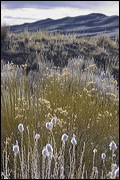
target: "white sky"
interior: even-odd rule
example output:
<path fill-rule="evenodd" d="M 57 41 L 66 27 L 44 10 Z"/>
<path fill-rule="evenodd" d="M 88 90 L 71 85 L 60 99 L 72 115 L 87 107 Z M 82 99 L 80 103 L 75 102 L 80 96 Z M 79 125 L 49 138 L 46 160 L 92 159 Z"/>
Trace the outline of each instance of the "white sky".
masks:
<path fill-rule="evenodd" d="M 7 8 L 3 2 L 1 5 L 1 22 L 2 24 L 5 23 L 8 25 L 12 25 L 21 24 L 28 22 L 33 22 L 44 19 L 48 18 L 57 19 L 69 16 L 71 17 L 93 13 L 102 13 L 110 16 L 111 15 L 119 15 L 119 1 L 101 1 L 101 5 L 97 6 L 93 6 L 86 8 L 67 7 L 63 7 L 45 8 L 41 9 L 35 8 L 18 8 L 10 9 L 12 8 Z M 1 1 L 4 2 L 6 1 Z"/>

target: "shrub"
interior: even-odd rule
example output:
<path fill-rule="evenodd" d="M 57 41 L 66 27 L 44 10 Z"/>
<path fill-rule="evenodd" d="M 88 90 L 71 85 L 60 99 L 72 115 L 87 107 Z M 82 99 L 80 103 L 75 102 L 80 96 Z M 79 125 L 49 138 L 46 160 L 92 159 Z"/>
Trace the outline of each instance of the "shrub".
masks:
<path fill-rule="evenodd" d="M 1 28 L 1 41 L 5 40 L 7 38 L 10 28 L 9 26 L 5 25 L 4 24 Z"/>
<path fill-rule="evenodd" d="M 101 47 L 104 48 L 110 47 L 111 46 L 115 46 L 116 44 L 114 41 L 109 38 L 110 37 L 104 34 L 101 35 L 98 35 L 96 39 L 96 44 Z"/>

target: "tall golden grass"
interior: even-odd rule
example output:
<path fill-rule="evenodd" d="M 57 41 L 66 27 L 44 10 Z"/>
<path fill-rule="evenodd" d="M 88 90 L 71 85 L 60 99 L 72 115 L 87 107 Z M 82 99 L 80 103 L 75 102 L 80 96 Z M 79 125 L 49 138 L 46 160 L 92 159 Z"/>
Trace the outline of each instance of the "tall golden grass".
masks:
<path fill-rule="evenodd" d="M 118 148 L 115 152 L 116 157 L 113 159 L 109 159 L 113 156 L 109 148 L 109 143 L 114 140 L 118 146 L 119 139 L 118 106 L 117 82 L 112 79 L 109 79 L 110 83 L 109 91 L 98 87 L 94 77 L 96 69 L 96 66 L 93 64 L 87 67 L 84 71 L 78 68 L 76 73 L 68 67 L 64 68 L 61 73 L 57 67 L 49 68 L 50 67 L 43 68 L 43 73 L 37 72 L 33 79 L 33 74 L 26 75 L 26 66 L 19 67 L 13 64 L 3 65 L 1 84 L 1 130 L 2 165 L 2 175 L 9 178 L 26 179 L 42 178 L 43 171 L 46 171 L 46 178 L 50 177 L 50 178 L 54 177 L 60 178 L 60 174 L 62 173 L 61 178 L 95 178 L 99 178 L 103 177 L 105 179 L 111 169 L 111 164 L 118 164 Z M 51 144 L 53 148 L 53 153 L 57 152 L 56 158 L 53 162 L 48 159 L 42 161 L 42 151 L 46 144 Z M 51 121 L 54 116 L 57 120 L 57 121 L 52 130 L 46 129 L 46 123 Z M 17 139 L 20 149 L 19 155 L 14 156 L 13 147 L 16 143 Z M 65 133 L 69 136 L 68 140 L 62 150 L 62 144 L 61 137 Z M 74 133 L 78 144 L 73 148 L 71 141 Z M 24 126 L 24 130 L 21 134 L 18 129 L 18 126 L 21 122 Z M 40 134 L 40 139 L 35 142 L 35 134 Z M 101 157 L 102 152 L 106 154 L 105 163 Z M 103 87 L 107 86 L 106 79 L 102 79 Z M 98 149 L 94 157 L 93 149 Z M 63 167 L 60 166 L 60 162 L 64 163 Z M 73 168 L 71 163 L 75 164 Z M 61 168 L 65 171 L 63 172 Z M 56 175 L 56 170 L 58 174 Z"/>

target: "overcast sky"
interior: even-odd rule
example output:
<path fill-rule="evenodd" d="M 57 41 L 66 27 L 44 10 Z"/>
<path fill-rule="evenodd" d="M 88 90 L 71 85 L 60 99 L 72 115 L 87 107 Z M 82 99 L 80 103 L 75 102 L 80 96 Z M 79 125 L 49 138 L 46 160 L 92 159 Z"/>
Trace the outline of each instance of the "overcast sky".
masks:
<path fill-rule="evenodd" d="M 13 25 L 26 23 L 27 22 L 33 22 L 44 19 L 48 18 L 57 19 L 62 18 L 68 16 L 72 17 L 76 16 L 89 14 L 92 13 L 102 13 L 110 16 L 111 15 L 119 15 L 119 1 L 1 1 L 1 18 L 2 24 L 5 23 L 9 25 Z"/>

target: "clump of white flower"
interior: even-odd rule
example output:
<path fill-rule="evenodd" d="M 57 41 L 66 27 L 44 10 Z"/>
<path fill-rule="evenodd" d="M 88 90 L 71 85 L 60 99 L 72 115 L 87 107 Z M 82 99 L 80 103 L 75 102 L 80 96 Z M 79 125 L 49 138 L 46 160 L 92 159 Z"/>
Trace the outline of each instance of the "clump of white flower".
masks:
<path fill-rule="evenodd" d="M 68 140 L 68 135 L 66 135 L 65 132 L 62 136 L 61 140 L 64 142 Z"/>
<path fill-rule="evenodd" d="M 115 177 L 119 178 L 119 166 L 114 172 Z"/>
<path fill-rule="evenodd" d="M 40 134 L 36 134 L 34 138 L 36 139 L 34 140 L 38 140 L 40 138 Z"/>
<path fill-rule="evenodd" d="M 46 124 L 46 128 L 50 130 L 53 128 L 53 123 L 51 122 L 47 122 Z"/>
<path fill-rule="evenodd" d="M 106 154 L 104 153 L 102 153 L 101 156 L 102 159 L 105 159 L 106 158 Z"/>
<path fill-rule="evenodd" d="M 51 153 L 53 152 L 53 149 L 51 145 L 49 143 L 48 145 L 47 143 L 46 148 L 50 154 Z"/>
<path fill-rule="evenodd" d="M 23 124 L 20 123 L 18 126 L 18 130 L 21 132 L 25 131 L 24 130 Z"/>
<path fill-rule="evenodd" d="M 116 143 L 113 141 L 111 141 L 109 145 L 109 149 L 113 151 L 115 151 L 117 148 Z"/>
<path fill-rule="evenodd" d="M 18 145 L 14 145 L 13 147 L 13 151 L 16 155 L 19 151 L 19 146 Z"/>
<path fill-rule="evenodd" d="M 77 145 L 77 142 L 74 136 L 71 140 L 71 142 L 73 145 Z"/>
<path fill-rule="evenodd" d="M 93 153 L 97 153 L 97 149 L 95 149 L 97 148 L 93 149 Z"/>
<path fill-rule="evenodd" d="M 50 156 L 49 155 L 48 151 L 45 146 L 42 151 L 43 158 L 44 157 Z"/>
<path fill-rule="evenodd" d="M 48 151 L 48 155 L 50 158 L 51 159 L 52 159 L 53 153 L 53 149 L 51 145 L 49 144 L 46 145 L 46 150 Z"/>
<path fill-rule="evenodd" d="M 56 124 L 57 119 L 55 118 L 53 118 L 52 117 L 51 122 L 53 125 Z"/>
<path fill-rule="evenodd" d="M 51 160 L 53 156 L 53 149 L 51 145 L 49 144 L 45 144 L 47 145 L 43 148 L 42 153 L 43 157 L 49 157 Z"/>

